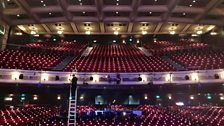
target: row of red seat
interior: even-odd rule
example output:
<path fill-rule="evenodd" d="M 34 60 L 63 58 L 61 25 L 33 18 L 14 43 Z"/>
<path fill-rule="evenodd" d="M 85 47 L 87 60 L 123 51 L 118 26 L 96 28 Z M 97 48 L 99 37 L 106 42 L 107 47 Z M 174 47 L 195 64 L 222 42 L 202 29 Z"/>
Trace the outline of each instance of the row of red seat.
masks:
<path fill-rule="evenodd" d="M 135 107 L 129 107 L 121 105 L 113 105 L 105 107 L 108 109 L 115 110 L 138 110 L 142 111 L 142 116 L 137 116 L 134 120 L 130 120 L 131 116 L 127 114 L 123 115 L 119 120 L 116 116 L 112 118 L 83 118 L 78 115 L 77 122 L 77 126 L 137 126 L 224 126 L 224 107 L 210 106 L 194 106 L 178 107 L 174 106 L 170 107 L 166 107 L 146 105 L 142 105 Z M 63 126 L 67 124 L 67 120 L 62 118 L 57 118 L 56 115 L 58 111 L 55 107 L 30 107 L 26 108 L 21 107 L 17 108 L 13 108 L 2 110 L 0 110 L 0 125 L 9 125 L 13 126 L 28 125 L 38 125 L 59 126 Z M 97 110 L 100 107 L 86 106 L 78 106 L 77 109 L 78 112 L 88 112 Z"/>
<path fill-rule="evenodd" d="M 84 51 L 87 47 L 87 43 L 75 42 L 64 41 L 58 42 L 47 42 L 43 41 L 45 42 L 37 42 L 24 45 L 27 47 L 24 49 L 32 49 L 30 50 L 36 49 L 38 51 L 42 50 L 47 52 L 62 53 L 69 54 L 73 54 L 77 55 Z"/>
<path fill-rule="evenodd" d="M 199 43 L 188 41 L 171 42 L 169 41 L 159 41 L 152 43 L 148 43 L 144 44 L 144 47 L 149 50 L 148 51 L 154 55 L 163 55 L 177 52 L 178 51 L 190 50 L 195 49 L 206 48 L 210 47 L 208 45 L 203 43 Z"/>
<path fill-rule="evenodd" d="M 224 68 L 224 52 L 222 51 L 213 50 L 209 49 L 206 49 L 202 50 L 198 50 L 193 52 L 191 51 L 186 51 L 183 53 L 179 54 L 171 55 L 172 60 L 173 60 L 178 63 L 185 67 L 188 70 L 197 70 L 216 69 Z"/>
<path fill-rule="evenodd" d="M 169 71 L 173 71 L 174 69 L 172 66 L 160 57 L 156 56 L 152 56 L 148 57 L 142 54 L 140 50 L 134 45 L 96 45 L 88 56 L 76 57 L 73 61 L 68 64 L 64 70 L 67 71 L 71 71 L 76 68 L 80 72 L 150 72 Z"/>
<path fill-rule="evenodd" d="M 5 50 L 0 52 L 0 66 L 1 68 L 16 69 L 36 70 L 49 70 L 57 64 L 62 61 L 63 57 L 61 55 L 44 53 L 40 52 L 33 52 L 29 51 L 17 50 L 13 49 L 15 50 Z"/>

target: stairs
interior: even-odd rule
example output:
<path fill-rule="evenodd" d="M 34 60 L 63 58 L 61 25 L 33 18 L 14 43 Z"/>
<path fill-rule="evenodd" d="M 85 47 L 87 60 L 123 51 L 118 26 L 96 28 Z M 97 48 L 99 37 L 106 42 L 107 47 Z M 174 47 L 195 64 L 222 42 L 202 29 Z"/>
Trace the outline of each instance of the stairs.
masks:
<path fill-rule="evenodd" d="M 81 56 L 88 56 L 91 51 L 92 51 L 93 47 L 87 47 L 83 52 Z"/>
<path fill-rule="evenodd" d="M 152 54 L 148 52 L 148 50 L 143 47 L 138 47 L 141 51 L 141 52 L 147 56 L 152 56 Z"/>
<path fill-rule="evenodd" d="M 182 71 L 186 70 L 183 66 L 177 63 L 171 59 L 167 56 L 162 56 L 162 58 L 170 64 L 178 71 Z"/>
<path fill-rule="evenodd" d="M 76 126 L 76 113 L 77 101 L 76 103 L 77 97 L 77 90 L 79 89 L 76 89 L 75 94 L 75 98 L 72 97 L 71 92 L 71 88 L 70 86 L 70 91 L 69 104 L 68 117 L 67 126 Z"/>
<path fill-rule="evenodd" d="M 65 68 L 67 64 L 71 62 L 74 58 L 74 56 L 67 56 L 67 57 L 53 68 L 52 69 L 52 70 L 57 71 L 61 71 Z"/>

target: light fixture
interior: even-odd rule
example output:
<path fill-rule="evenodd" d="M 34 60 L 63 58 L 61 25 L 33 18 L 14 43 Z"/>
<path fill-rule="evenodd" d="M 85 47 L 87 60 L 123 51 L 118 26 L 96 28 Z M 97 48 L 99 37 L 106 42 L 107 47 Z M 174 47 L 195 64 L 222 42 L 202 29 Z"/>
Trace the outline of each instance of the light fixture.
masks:
<path fill-rule="evenodd" d="M 192 7 L 192 4 L 191 4 L 188 6 Z"/>
<path fill-rule="evenodd" d="M 86 31 L 85 34 L 90 35 L 92 33 L 90 31 Z"/>
<path fill-rule="evenodd" d="M 17 14 L 17 17 L 20 17 L 20 14 Z"/>
<path fill-rule="evenodd" d="M 165 76 L 165 81 L 170 82 L 168 81 L 172 81 L 172 74 L 170 73 Z"/>
<path fill-rule="evenodd" d="M 88 27 L 90 26 L 83 28 L 86 30 L 85 33 L 85 34 L 90 35 L 91 33 L 92 27 Z"/>
<path fill-rule="evenodd" d="M 176 102 L 175 104 L 178 106 L 184 106 L 184 103 L 182 102 Z"/>
<path fill-rule="evenodd" d="M 175 33 L 175 31 L 170 31 L 169 33 L 172 35 L 176 34 Z"/>
<path fill-rule="evenodd" d="M 194 96 L 190 96 L 190 99 L 193 100 L 194 98 Z"/>
<path fill-rule="evenodd" d="M 51 11 L 49 14 L 50 15 L 52 15 Z"/>
<path fill-rule="evenodd" d="M 137 43 L 140 43 L 139 39 L 138 41 L 137 39 Z"/>
<path fill-rule="evenodd" d="M 224 96 L 222 96 L 221 95 L 220 100 L 224 100 Z"/>
<path fill-rule="evenodd" d="M 96 40 L 92 41 L 95 43 L 98 41 Z"/>
<path fill-rule="evenodd" d="M 118 10 L 117 12 L 116 10 L 116 14 L 119 14 Z"/>
<path fill-rule="evenodd" d="M 117 35 L 120 33 L 118 31 L 114 31 L 114 34 Z"/>
<path fill-rule="evenodd" d="M 168 99 L 171 100 L 173 98 L 170 96 L 168 96 Z"/>
<path fill-rule="evenodd" d="M 126 43 L 124 39 L 123 41 L 121 42 L 125 44 Z"/>
<path fill-rule="evenodd" d="M 13 72 L 12 71 L 12 75 L 11 79 L 14 80 L 18 80 L 19 78 L 20 73 L 17 71 Z"/>
<path fill-rule="evenodd" d="M 193 34 L 190 36 L 194 37 L 199 36 L 197 34 Z"/>
<path fill-rule="evenodd" d="M 93 82 L 99 82 L 99 77 L 100 79 L 99 75 L 96 74 L 92 76 L 93 78 Z"/>
<path fill-rule="evenodd" d="M 62 34 L 63 32 L 64 31 L 60 30 L 56 32 L 59 34 Z"/>
<path fill-rule="evenodd" d="M 38 100 L 38 96 L 36 95 L 34 95 L 33 98 L 33 100 Z"/>
<path fill-rule="evenodd" d="M 43 4 L 44 8 L 46 5 L 47 4 Z"/>
<path fill-rule="evenodd" d="M 31 31 L 30 34 L 35 35 L 37 33 L 35 31 Z"/>
<path fill-rule="evenodd" d="M 147 31 L 143 30 L 142 32 L 142 36 L 143 35 L 147 34 Z"/>
<path fill-rule="evenodd" d="M 43 3 L 43 0 L 41 0 L 41 3 Z"/>
<path fill-rule="evenodd" d="M 202 30 L 199 30 L 195 33 L 200 34 L 204 33 L 203 32 Z"/>
<path fill-rule="evenodd" d="M 198 81 L 199 79 L 198 73 L 192 73 L 191 76 L 191 80 L 194 81 Z"/>
<path fill-rule="evenodd" d="M 61 96 L 59 94 L 57 97 L 57 100 L 61 100 Z"/>
<path fill-rule="evenodd" d="M 46 73 L 42 73 L 41 76 L 41 81 L 48 81 L 48 74 Z"/>
<path fill-rule="evenodd" d="M 15 35 L 22 35 L 22 32 L 16 32 Z"/>
<path fill-rule="evenodd" d="M 116 40 L 113 40 L 113 43 L 116 43 Z"/>
<path fill-rule="evenodd" d="M 147 100 L 149 98 L 146 96 L 144 96 L 144 99 Z"/>
<path fill-rule="evenodd" d="M 211 34 L 209 35 L 217 35 L 217 32 L 213 31 L 209 33 Z"/>

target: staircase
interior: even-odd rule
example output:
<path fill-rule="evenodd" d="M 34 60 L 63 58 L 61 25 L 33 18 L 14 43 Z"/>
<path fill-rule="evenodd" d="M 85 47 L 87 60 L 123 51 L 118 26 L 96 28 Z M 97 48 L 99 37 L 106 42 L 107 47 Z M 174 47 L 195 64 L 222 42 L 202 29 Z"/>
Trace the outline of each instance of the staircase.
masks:
<path fill-rule="evenodd" d="M 76 126 L 76 113 L 77 101 L 76 103 L 77 97 L 77 90 L 79 89 L 76 89 L 75 94 L 75 98 L 72 97 L 71 92 L 71 88 L 70 86 L 70 91 L 69 104 L 68 117 L 67 126 Z"/>
<path fill-rule="evenodd" d="M 167 56 L 162 56 L 162 58 L 170 64 L 178 71 L 182 71 L 186 70 L 183 66 L 177 63 L 171 59 Z"/>
<path fill-rule="evenodd" d="M 92 51 L 93 47 L 87 47 L 83 52 L 81 56 L 88 56 L 91 51 Z"/>
<path fill-rule="evenodd" d="M 67 56 L 67 57 L 53 68 L 51 69 L 55 71 L 60 71 L 64 69 L 68 63 L 70 63 L 74 58 L 74 56 Z"/>
<path fill-rule="evenodd" d="M 152 54 L 148 52 L 148 50 L 143 47 L 138 47 L 141 51 L 141 52 L 147 56 L 152 56 Z"/>

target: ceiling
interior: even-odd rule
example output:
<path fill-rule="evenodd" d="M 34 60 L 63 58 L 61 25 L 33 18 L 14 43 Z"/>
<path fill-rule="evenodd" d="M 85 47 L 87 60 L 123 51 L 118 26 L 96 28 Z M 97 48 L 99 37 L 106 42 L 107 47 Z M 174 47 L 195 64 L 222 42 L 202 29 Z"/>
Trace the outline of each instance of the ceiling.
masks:
<path fill-rule="evenodd" d="M 112 34 L 116 32 L 120 34 L 166 34 L 172 32 L 185 34 L 186 33 L 192 34 L 198 31 L 206 32 L 217 26 L 224 26 L 224 0 L 1 0 L 0 9 L 0 19 L 10 25 L 18 26 L 19 29 L 27 33 L 34 31 L 39 34 L 90 34 Z"/>

